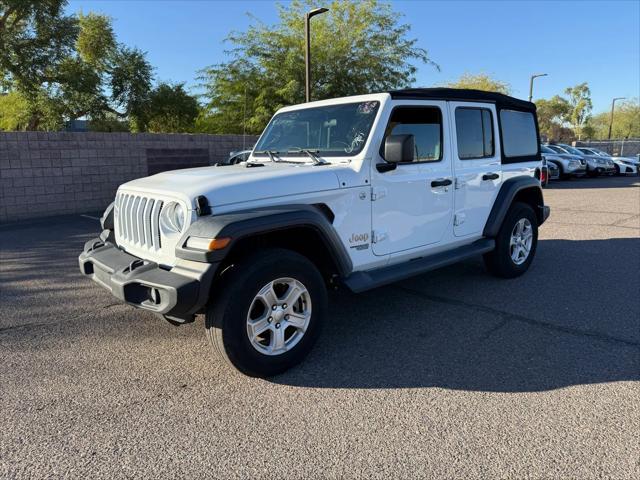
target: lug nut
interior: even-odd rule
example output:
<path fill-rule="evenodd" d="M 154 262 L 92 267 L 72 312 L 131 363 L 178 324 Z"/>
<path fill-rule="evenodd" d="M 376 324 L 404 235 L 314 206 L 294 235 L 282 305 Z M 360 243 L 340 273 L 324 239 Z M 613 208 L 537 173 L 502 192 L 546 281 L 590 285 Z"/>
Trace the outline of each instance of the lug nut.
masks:
<path fill-rule="evenodd" d="M 278 328 L 280 328 L 280 323 L 276 323 L 275 327 Z"/>
<path fill-rule="evenodd" d="M 290 318 L 290 314 L 289 316 L 288 314 L 284 316 L 285 320 L 289 320 Z"/>
<path fill-rule="evenodd" d="M 268 319 L 268 323 L 272 323 L 273 319 L 273 317 L 269 317 Z"/>
<path fill-rule="evenodd" d="M 277 305 L 272 305 L 272 310 L 276 310 L 277 309 Z"/>
<path fill-rule="evenodd" d="M 285 304 L 287 303 L 283 304 L 282 308 L 285 309 L 287 308 L 287 304 Z"/>

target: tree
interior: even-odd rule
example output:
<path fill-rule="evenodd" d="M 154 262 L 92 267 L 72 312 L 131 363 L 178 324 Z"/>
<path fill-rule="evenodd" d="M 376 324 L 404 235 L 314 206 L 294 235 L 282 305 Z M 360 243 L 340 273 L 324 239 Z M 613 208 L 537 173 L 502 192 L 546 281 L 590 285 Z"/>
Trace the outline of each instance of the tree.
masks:
<path fill-rule="evenodd" d="M 540 133 L 545 136 L 550 140 L 558 140 L 564 133 L 564 125 L 569 117 L 571 109 L 569 102 L 557 94 L 549 100 L 541 99 L 535 101 L 537 109 L 537 116 L 539 125 Z"/>
<path fill-rule="evenodd" d="M 589 119 L 592 109 L 591 93 L 587 83 L 585 82 L 565 89 L 565 93 L 568 97 L 568 102 L 571 107 L 567 121 L 571 124 L 578 139 L 581 139 L 582 131 L 585 124 Z"/>
<path fill-rule="evenodd" d="M 151 87 L 152 69 L 143 52 L 118 44 L 108 17 L 92 13 L 67 16 L 63 14 L 66 0 L 0 0 L 0 88 L 6 92 L 17 92 L 26 103 L 30 118 L 24 128 L 29 130 L 59 128 L 64 121 L 82 117 L 97 120 L 108 115 L 115 115 L 128 118 L 135 127 L 141 122 L 139 118 Z"/>
<path fill-rule="evenodd" d="M 152 68 L 145 57 L 145 53 L 137 49 L 131 49 L 123 46 L 115 53 L 112 63 L 110 84 L 112 101 L 123 110 L 123 115 L 128 117 L 133 131 L 144 131 L 146 127 L 146 120 L 144 116 L 145 105 L 148 100 L 152 82 Z"/>
<path fill-rule="evenodd" d="M 486 74 L 476 74 L 464 73 L 457 81 L 447 84 L 448 87 L 465 89 L 475 89 L 485 91 L 502 93 L 503 94 L 509 95 L 511 91 L 511 88 L 509 84 L 492 78 Z"/>
<path fill-rule="evenodd" d="M 173 85 L 162 83 L 151 92 L 145 112 L 145 116 L 149 132 L 193 132 L 196 118 L 199 112 L 199 105 L 196 99 L 185 91 L 183 84 Z"/>
<path fill-rule="evenodd" d="M 24 97 L 17 92 L 10 92 L 5 94 L 0 94 L 0 130 L 23 130 L 28 125 L 29 119 L 28 103 Z"/>
<path fill-rule="evenodd" d="M 233 46 L 229 53 L 229 61 L 208 67 L 200 73 L 205 91 L 206 111 L 198 120 L 198 127 L 217 133 L 241 133 L 245 125 L 247 133 L 259 133 L 276 110 L 285 105 L 304 102 L 305 73 L 304 68 L 304 13 L 317 6 L 312 0 L 295 0 L 288 4 L 279 6 L 279 24 L 266 25 L 257 21 L 244 32 L 232 32 L 227 39 Z M 354 2 L 346 0 L 334 0 L 328 6 L 329 12 L 313 19 L 311 40 L 312 50 L 312 93 L 314 99 L 319 99 L 382 91 L 409 86 L 414 80 L 417 68 L 413 62 L 435 65 L 430 59 L 426 50 L 417 46 L 417 40 L 408 38 L 409 25 L 400 23 L 399 16 L 388 4 L 373 0 Z"/>
<path fill-rule="evenodd" d="M 616 104 L 612 129 L 612 138 L 616 139 L 635 138 L 640 138 L 640 103 L 635 99 Z M 608 130 L 610 122 L 610 110 L 593 116 L 588 123 L 593 132 L 591 138 L 598 139 L 608 139 Z M 589 136 L 584 131 L 585 136 Z"/>

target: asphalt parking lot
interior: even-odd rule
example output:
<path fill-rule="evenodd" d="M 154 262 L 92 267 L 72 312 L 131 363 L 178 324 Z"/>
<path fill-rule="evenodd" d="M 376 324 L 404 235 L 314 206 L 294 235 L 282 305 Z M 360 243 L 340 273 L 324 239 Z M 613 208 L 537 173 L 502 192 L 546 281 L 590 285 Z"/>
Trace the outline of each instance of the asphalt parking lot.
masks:
<path fill-rule="evenodd" d="M 76 259 L 84 242 L 98 231 L 97 221 L 82 216 L 52 222 L 1 227 L 0 378 L 0 478 L 112 478 L 116 477 L 215 478 L 596 478 L 640 478 L 640 178 L 583 179 L 555 183 L 544 192 L 553 214 L 541 230 L 537 257 L 526 276 L 508 281 L 489 277 L 478 259 L 357 296 L 340 291 L 331 298 L 329 325 L 306 363 L 270 381 L 247 378 L 210 359 L 202 321 L 176 328 L 154 316 L 117 303 L 110 295 L 79 275 Z"/>

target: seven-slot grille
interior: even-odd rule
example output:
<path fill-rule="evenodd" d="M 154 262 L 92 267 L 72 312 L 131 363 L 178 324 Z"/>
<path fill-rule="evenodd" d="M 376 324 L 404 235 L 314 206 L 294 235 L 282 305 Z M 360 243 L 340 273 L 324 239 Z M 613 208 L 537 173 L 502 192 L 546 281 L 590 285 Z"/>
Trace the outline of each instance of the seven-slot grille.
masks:
<path fill-rule="evenodd" d="M 116 227 L 119 239 L 136 246 L 155 251 L 160 250 L 161 246 L 159 220 L 164 201 L 143 196 L 123 193 L 119 193 L 116 197 L 116 207 L 117 211 L 116 220 Z"/>

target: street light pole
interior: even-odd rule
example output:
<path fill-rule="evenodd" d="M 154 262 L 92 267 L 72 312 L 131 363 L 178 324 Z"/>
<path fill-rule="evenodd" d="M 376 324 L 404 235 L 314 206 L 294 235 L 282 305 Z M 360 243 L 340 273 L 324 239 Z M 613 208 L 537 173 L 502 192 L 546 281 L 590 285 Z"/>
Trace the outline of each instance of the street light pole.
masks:
<path fill-rule="evenodd" d="M 532 100 L 533 94 L 533 82 L 535 78 L 540 77 L 546 76 L 549 75 L 545 73 L 543 74 L 537 74 L 531 75 L 530 80 L 529 98 L 529 102 L 533 101 Z"/>
<path fill-rule="evenodd" d="M 310 84 L 311 80 L 311 63 L 310 40 L 310 20 L 313 16 L 321 14 L 329 10 L 326 8 L 317 8 L 310 11 L 305 14 L 305 94 L 306 102 L 310 102 L 311 96 L 311 88 Z"/>
<path fill-rule="evenodd" d="M 626 98 L 624 97 L 615 97 L 617 98 L 613 98 L 612 103 L 610 119 L 610 123 L 608 133 L 608 138 L 610 141 L 612 133 L 612 129 L 614 114 L 615 102 L 618 100 L 622 100 Z"/>

